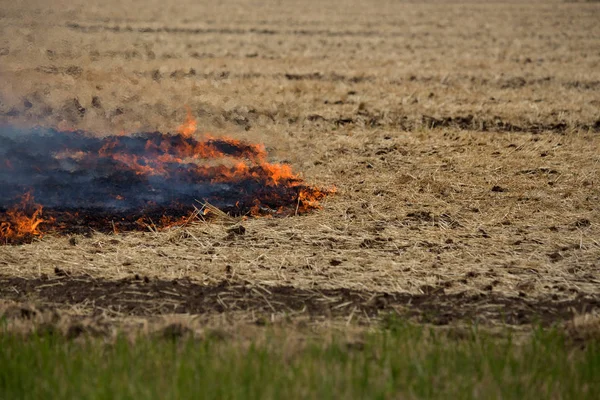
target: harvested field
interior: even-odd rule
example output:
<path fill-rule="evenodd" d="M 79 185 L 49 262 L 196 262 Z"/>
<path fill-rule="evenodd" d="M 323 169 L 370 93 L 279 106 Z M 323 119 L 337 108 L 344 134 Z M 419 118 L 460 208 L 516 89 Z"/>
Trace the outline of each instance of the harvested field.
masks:
<path fill-rule="evenodd" d="M 445 1 L 416 4 L 396 2 L 256 2 L 145 2 L 4 1 L 0 13 L 0 123 L 26 128 L 38 125 L 61 130 L 85 130 L 102 136 L 150 131 L 173 132 L 186 118 L 186 105 L 197 119 L 199 138 L 203 131 L 265 145 L 272 163 L 289 163 L 311 186 L 336 188 L 336 193 L 321 200 L 322 209 L 300 216 L 202 221 L 168 230 L 117 234 L 47 235 L 29 244 L 0 246 L 0 296 L 8 319 L 29 318 L 15 311 L 47 307 L 83 318 L 103 316 L 121 322 L 130 317 L 152 319 L 180 313 L 201 317 L 230 314 L 252 323 L 290 318 L 327 319 L 368 324 L 391 312 L 435 324 L 470 322 L 551 325 L 600 310 L 600 3 L 551 1 L 508 3 L 484 2 L 468 5 Z"/>

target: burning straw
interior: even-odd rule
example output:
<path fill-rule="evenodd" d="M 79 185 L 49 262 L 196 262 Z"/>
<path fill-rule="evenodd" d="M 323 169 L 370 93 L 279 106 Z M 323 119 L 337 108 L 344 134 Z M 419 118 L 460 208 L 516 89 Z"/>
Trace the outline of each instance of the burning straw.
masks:
<path fill-rule="evenodd" d="M 331 191 L 308 186 L 288 165 L 269 163 L 264 146 L 228 138 L 205 137 L 201 140 L 194 137 L 196 122 L 190 117 L 177 133 L 146 132 L 125 136 L 96 137 L 84 131 L 66 132 L 42 128 L 24 130 L 12 127 L 0 127 L 0 243 L 20 243 L 47 232 L 84 233 L 94 230 L 113 232 L 147 229 L 150 224 L 157 229 L 189 222 L 198 200 L 214 215 L 221 213 L 234 216 L 289 215 L 306 213 L 319 207 L 319 201 Z"/>

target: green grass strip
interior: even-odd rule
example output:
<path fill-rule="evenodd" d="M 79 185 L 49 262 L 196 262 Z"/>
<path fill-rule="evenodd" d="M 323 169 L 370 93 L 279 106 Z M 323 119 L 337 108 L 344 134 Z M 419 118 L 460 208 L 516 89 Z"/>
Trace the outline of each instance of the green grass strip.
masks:
<path fill-rule="evenodd" d="M 426 327 L 397 323 L 386 329 L 367 334 L 358 346 L 342 339 L 290 341 L 285 334 L 271 334 L 267 328 L 263 339 L 249 342 L 235 339 L 225 340 L 217 338 L 169 340 L 146 336 L 136 339 L 134 343 L 123 338 L 107 344 L 102 338 L 70 341 L 59 335 L 24 336 L 7 333 L 0 334 L 0 399 L 261 399 L 284 398 L 328 399 L 446 398 L 556 398 L 591 399 L 600 398 L 600 345 L 593 340 L 584 346 L 573 346 L 556 330 L 536 330 L 530 336 L 516 340 L 508 333 L 499 337 L 473 330 L 458 338 Z"/>

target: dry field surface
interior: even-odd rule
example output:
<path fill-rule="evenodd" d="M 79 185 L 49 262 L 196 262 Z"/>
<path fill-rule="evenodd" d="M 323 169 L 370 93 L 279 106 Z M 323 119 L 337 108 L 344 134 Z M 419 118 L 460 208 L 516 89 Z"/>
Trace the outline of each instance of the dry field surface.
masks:
<path fill-rule="evenodd" d="M 386 313 L 401 313 L 429 323 L 448 324 L 463 321 L 521 324 L 563 322 L 578 314 L 600 312 L 600 4 L 587 2 L 481 2 L 466 4 L 447 2 L 408 3 L 392 1 L 227 1 L 220 5 L 207 1 L 0 1 L 0 124 L 86 130 L 103 134 L 173 130 L 185 119 L 186 105 L 198 119 L 199 132 L 211 132 L 265 144 L 273 162 L 287 162 L 312 185 L 338 188 L 314 214 L 281 218 L 252 218 L 231 224 L 204 221 L 168 231 L 86 236 L 46 236 L 30 244 L 0 247 L 0 306 L 11 320 L 55 321 L 65 317 L 109 320 L 166 318 L 174 313 L 188 318 L 239 319 L 257 323 L 289 317 L 314 321 L 369 322 Z"/>

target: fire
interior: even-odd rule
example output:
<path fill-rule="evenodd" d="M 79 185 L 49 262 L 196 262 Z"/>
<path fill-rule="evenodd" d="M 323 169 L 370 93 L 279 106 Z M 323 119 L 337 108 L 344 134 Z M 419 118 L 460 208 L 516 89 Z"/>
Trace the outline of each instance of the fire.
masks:
<path fill-rule="evenodd" d="M 34 203 L 33 197 L 29 191 L 22 198 L 19 204 L 5 212 L 7 221 L 0 221 L 0 239 L 6 240 L 10 239 L 17 240 L 29 238 L 36 236 L 42 236 L 40 229 L 40 225 L 52 221 L 41 218 L 43 207 Z"/>
<path fill-rule="evenodd" d="M 21 242 L 46 232 L 73 233 L 95 230 L 114 233 L 147 228 L 158 229 L 188 222 L 198 202 L 207 201 L 225 212 L 238 215 L 261 216 L 292 215 L 304 213 L 319 208 L 319 201 L 335 190 L 310 187 L 286 164 L 270 163 L 265 146 L 230 138 L 196 135 L 197 124 L 188 108 L 186 120 L 174 134 L 153 132 L 97 137 L 82 131 L 61 131 L 39 128 L 25 132 L 12 128 L 0 128 L 0 169 L 0 242 Z M 15 199 L 22 196 L 22 200 L 15 204 Z"/>
<path fill-rule="evenodd" d="M 197 121 L 193 118 L 191 110 L 188 106 L 187 109 L 186 121 L 181 125 L 177 128 L 177 132 L 181 134 L 181 135 L 185 137 L 189 137 L 191 136 L 196 132 L 197 128 Z"/>

